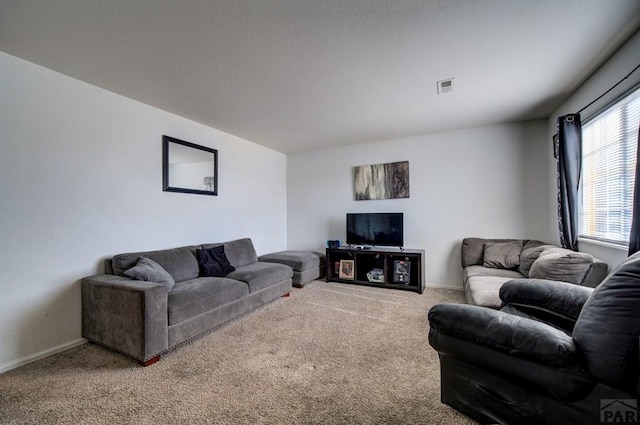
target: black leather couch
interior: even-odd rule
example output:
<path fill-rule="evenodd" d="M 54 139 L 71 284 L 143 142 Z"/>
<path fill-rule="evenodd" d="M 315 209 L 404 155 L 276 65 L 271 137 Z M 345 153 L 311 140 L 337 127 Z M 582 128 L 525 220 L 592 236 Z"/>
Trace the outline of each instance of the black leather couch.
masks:
<path fill-rule="evenodd" d="M 499 310 L 478 306 L 458 304 L 438 304 L 429 311 L 429 341 L 439 354 L 441 369 L 441 400 L 480 423 L 521 424 L 594 424 L 611 422 L 617 417 L 627 420 L 637 417 L 637 401 L 640 392 L 639 365 L 640 317 L 640 252 L 630 257 L 611 272 L 599 286 L 593 289 L 561 282 L 535 279 L 515 279 L 504 284 L 499 292 L 503 307 Z"/>

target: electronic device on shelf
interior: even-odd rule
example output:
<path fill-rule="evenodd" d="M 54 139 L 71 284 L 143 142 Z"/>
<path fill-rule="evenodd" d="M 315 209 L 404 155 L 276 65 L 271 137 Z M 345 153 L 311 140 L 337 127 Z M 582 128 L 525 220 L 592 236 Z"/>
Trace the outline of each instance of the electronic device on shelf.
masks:
<path fill-rule="evenodd" d="M 341 241 L 339 240 L 327 240 L 327 244 L 328 248 L 335 249 L 336 249 L 340 248 L 341 244 Z"/>
<path fill-rule="evenodd" d="M 384 274 L 384 270 L 379 268 L 374 268 L 368 272 L 366 276 L 369 281 L 369 282 L 378 283 L 385 283 Z"/>
<path fill-rule="evenodd" d="M 347 244 L 358 246 L 377 246 L 393 246 L 402 248 L 404 244 L 403 234 L 403 213 L 347 213 L 346 218 L 346 222 Z M 357 249 L 367 249 L 365 248 L 354 248 Z"/>
<path fill-rule="evenodd" d="M 372 248 L 372 246 L 368 245 L 352 245 L 354 246 L 350 246 L 349 249 L 362 250 L 371 250 Z"/>
<path fill-rule="evenodd" d="M 410 262 L 403 260 L 395 260 L 394 262 L 393 275 L 393 279 L 394 283 L 399 283 L 410 284 Z"/>

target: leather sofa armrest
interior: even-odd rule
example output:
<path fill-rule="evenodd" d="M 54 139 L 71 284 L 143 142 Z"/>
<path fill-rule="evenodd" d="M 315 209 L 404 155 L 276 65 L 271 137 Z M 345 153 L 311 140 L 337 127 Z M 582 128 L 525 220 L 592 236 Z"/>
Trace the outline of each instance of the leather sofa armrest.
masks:
<path fill-rule="evenodd" d="M 499 296 L 503 303 L 503 307 L 510 306 L 523 311 L 527 314 L 571 333 L 584 304 L 592 293 L 594 289 L 568 283 L 541 279 L 512 279 L 501 286 Z"/>
<path fill-rule="evenodd" d="M 439 304 L 429 309 L 428 318 L 430 327 L 429 340 L 430 344 L 438 351 L 437 338 L 439 334 L 465 341 L 522 359 L 528 360 L 543 365 L 560 368 L 572 366 L 580 364 L 578 352 L 572 337 L 561 331 L 544 323 L 533 320 L 483 307 L 463 304 Z M 466 352 L 465 357 L 470 354 Z"/>
<path fill-rule="evenodd" d="M 585 396 L 595 386 L 595 381 L 586 371 L 572 338 L 562 331 L 543 323 L 484 307 L 460 304 L 440 304 L 431 308 L 428 317 L 430 327 L 429 336 L 429 343 L 438 353 L 440 357 L 450 357 L 480 368 L 505 379 L 518 381 L 540 394 L 562 400 L 574 400 Z"/>
<path fill-rule="evenodd" d="M 81 282 L 82 302 L 82 335 L 86 338 L 144 362 L 156 356 L 168 348 L 168 315 L 167 311 L 168 291 L 163 284 L 135 280 L 107 274 L 85 277 Z"/>

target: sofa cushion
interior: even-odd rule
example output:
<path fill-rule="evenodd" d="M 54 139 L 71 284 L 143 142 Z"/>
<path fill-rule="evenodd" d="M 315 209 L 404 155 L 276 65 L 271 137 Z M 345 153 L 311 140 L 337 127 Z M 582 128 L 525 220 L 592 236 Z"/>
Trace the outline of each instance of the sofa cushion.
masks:
<path fill-rule="evenodd" d="M 461 262 L 463 268 L 473 265 L 483 265 L 484 245 L 485 243 L 498 242 L 509 242 L 517 239 L 496 239 L 474 238 L 464 238 L 461 247 Z"/>
<path fill-rule="evenodd" d="M 474 276 L 467 279 L 465 287 L 465 295 L 467 303 L 496 309 L 500 308 L 502 304 L 499 294 L 500 287 L 506 282 L 514 278 L 512 277 L 486 276 Z"/>
<path fill-rule="evenodd" d="M 490 242 L 484 244 L 483 266 L 487 268 L 508 269 L 515 269 L 520 263 L 520 255 L 522 248 L 523 241 L 511 241 L 509 242 Z"/>
<path fill-rule="evenodd" d="M 224 245 L 225 253 L 231 265 L 238 268 L 258 261 L 256 252 L 250 237 L 221 243 L 204 244 L 200 246 L 202 249 L 206 249 Z"/>
<path fill-rule="evenodd" d="M 555 245 L 547 244 L 540 241 L 530 240 L 525 243 L 522 249 L 520 256 L 520 264 L 517 270 L 526 277 L 528 277 L 530 272 L 531 266 L 534 262 L 544 250 L 557 247 Z"/>
<path fill-rule="evenodd" d="M 168 312 L 168 323 L 170 326 L 178 323 L 245 297 L 249 294 L 249 289 L 246 283 L 222 277 L 200 277 L 194 279 L 178 282 L 168 294 L 167 308 Z"/>
<path fill-rule="evenodd" d="M 216 277 L 223 277 L 235 270 L 235 269 L 229 262 L 224 251 L 224 245 L 222 245 L 217 247 L 205 249 L 200 249 L 196 250 L 199 265 L 203 276 Z"/>
<path fill-rule="evenodd" d="M 124 272 L 137 264 L 138 260 L 142 257 L 148 258 L 157 263 L 171 275 L 176 282 L 192 279 L 199 276 L 199 268 L 195 254 L 196 246 L 187 246 L 164 250 L 129 253 L 119 254 L 113 257 L 112 265 L 115 275 L 124 276 Z"/>
<path fill-rule="evenodd" d="M 169 291 L 174 287 L 175 282 L 172 276 L 157 263 L 150 259 L 145 257 L 141 257 L 135 266 L 127 270 L 123 273 L 125 276 L 133 279 L 158 283 L 163 284 Z"/>
<path fill-rule="evenodd" d="M 502 269 L 486 268 L 482 266 L 477 265 L 475 266 L 470 266 L 464 269 L 465 281 L 470 277 L 479 276 L 485 276 L 506 277 L 514 279 L 524 277 L 522 274 L 515 270 Z"/>
<path fill-rule="evenodd" d="M 530 270 L 529 277 L 534 278 L 554 280 L 577 284 L 581 284 L 594 259 L 590 254 L 580 252 L 576 252 L 562 248 L 550 248 L 543 251 L 533 263 Z"/>
<path fill-rule="evenodd" d="M 236 279 L 249 285 L 249 291 L 253 293 L 286 279 L 292 278 L 293 270 L 289 266 L 273 263 L 256 262 L 238 268 L 233 272 L 227 275 L 229 279 Z"/>

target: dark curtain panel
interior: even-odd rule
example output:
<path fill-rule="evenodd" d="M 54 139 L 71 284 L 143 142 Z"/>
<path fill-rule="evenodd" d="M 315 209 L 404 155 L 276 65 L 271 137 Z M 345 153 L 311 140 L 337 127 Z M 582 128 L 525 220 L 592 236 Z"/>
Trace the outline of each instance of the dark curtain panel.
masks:
<path fill-rule="evenodd" d="M 629 240 L 629 256 L 640 250 L 640 186 L 638 183 L 640 180 L 640 149 L 637 150 L 634 191 L 634 195 L 632 207 L 632 223 Z M 640 146 L 640 128 L 639 126 L 638 137 L 638 141 Z"/>
<path fill-rule="evenodd" d="M 580 114 L 570 114 L 558 118 L 558 219 L 560 240 L 563 247 L 577 251 L 578 226 L 579 214 L 578 216 L 579 188 L 582 166 L 582 136 Z"/>

